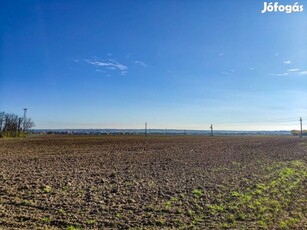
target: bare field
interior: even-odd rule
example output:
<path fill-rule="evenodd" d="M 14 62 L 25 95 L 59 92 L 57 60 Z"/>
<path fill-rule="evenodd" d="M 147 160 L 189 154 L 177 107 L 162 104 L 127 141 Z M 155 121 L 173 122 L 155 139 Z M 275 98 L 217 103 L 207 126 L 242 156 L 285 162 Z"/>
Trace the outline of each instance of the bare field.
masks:
<path fill-rule="evenodd" d="M 159 229 L 163 228 L 204 229 L 307 229 L 307 187 L 306 183 L 307 173 L 307 140 L 290 137 L 233 137 L 169 136 L 150 136 L 146 138 L 141 136 L 44 136 L 24 139 L 0 139 L 0 229 L 79 229 L 132 228 Z"/>

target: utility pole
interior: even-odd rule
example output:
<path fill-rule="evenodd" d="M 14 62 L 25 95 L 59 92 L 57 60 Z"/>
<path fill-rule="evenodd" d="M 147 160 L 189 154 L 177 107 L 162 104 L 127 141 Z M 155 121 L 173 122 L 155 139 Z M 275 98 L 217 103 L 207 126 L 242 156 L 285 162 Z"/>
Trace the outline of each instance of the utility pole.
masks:
<path fill-rule="evenodd" d="M 25 132 L 26 128 L 26 118 L 27 108 L 22 109 L 24 110 L 23 123 L 23 129 Z"/>
<path fill-rule="evenodd" d="M 210 127 L 211 131 L 211 135 L 209 136 L 213 136 L 213 126 L 212 123 Z"/>
<path fill-rule="evenodd" d="M 147 122 L 145 122 L 145 135 L 147 138 Z"/>
<path fill-rule="evenodd" d="M 302 117 L 300 117 L 300 137 L 301 139 L 303 135 L 302 124 Z"/>
<path fill-rule="evenodd" d="M 18 130 L 17 128 L 18 134 L 21 132 L 22 128 L 22 118 L 19 118 L 18 121 Z"/>

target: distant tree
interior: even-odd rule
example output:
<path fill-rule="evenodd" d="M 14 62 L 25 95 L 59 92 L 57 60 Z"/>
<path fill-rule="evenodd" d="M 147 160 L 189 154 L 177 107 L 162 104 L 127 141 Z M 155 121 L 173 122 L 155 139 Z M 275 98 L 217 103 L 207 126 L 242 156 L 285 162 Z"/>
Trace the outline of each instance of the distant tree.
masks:
<path fill-rule="evenodd" d="M 28 132 L 31 128 L 35 126 L 34 122 L 29 118 L 24 121 L 24 119 L 13 113 L 10 113 L 0 112 L 0 137 L 17 137 L 22 135 Z"/>
<path fill-rule="evenodd" d="M 291 130 L 291 134 L 295 136 L 299 135 L 299 131 L 297 130 Z"/>
<path fill-rule="evenodd" d="M 295 136 L 299 136 L 300 134 L 300 130 L 291 130 L 291 134 Z M 307 136 L 307 130 L 303 130 L 303 131 L 302 135 L 305 136 Z"/>
<path fill-rule="evenodd" d="M 4 119 L 5 121 L 3 130 L 4 136 L 15 137 L 18 135 L 18 125 L 19 117 L 16 115 L 12 113 L 5 113 Z"/>
<path fill-rule="evenodd" d="M 24 120 L 23 122 L 24 128 L 23 126 L 24 131 L 28 131 L 35 126 L 35 123 L 30 119 L 32 118 L 26 118 L 25 122 Z"/>

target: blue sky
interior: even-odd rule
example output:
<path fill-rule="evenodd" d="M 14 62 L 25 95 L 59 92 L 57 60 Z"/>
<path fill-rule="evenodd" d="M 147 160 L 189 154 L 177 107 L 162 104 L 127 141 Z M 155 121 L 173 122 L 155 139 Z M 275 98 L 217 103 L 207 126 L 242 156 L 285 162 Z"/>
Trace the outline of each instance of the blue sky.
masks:
<path fill-rule="evenodd" d="M 209 129 L 211 122 L 216 129 L 259 130 L 282 130 L 299 128 L 298 120 L 300 116 L 307 119 L 307 15 L 305 11 L 300 13 L 261 13 L 264 1 L 257 0 L 249 1 L 238 0 L 212 1 L 80 1 L 8 1 L 0 0 L 0 37 L 0 110 L 22 114 L 22 108 L 27 107 L 29 114 L 36 124 L 36 128 L 143 128 L 145 120 L 150 128 Z M 297 1 L 279 1 L 280 4 L 293 4 Z"/>

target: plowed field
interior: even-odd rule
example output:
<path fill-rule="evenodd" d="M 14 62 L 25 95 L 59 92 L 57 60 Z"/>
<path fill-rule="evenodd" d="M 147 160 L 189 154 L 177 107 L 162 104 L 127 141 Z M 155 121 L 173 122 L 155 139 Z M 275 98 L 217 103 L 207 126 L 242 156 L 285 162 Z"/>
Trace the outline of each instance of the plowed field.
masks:
<path fill-rule="evenodd" d="M 22 139 L 0 139 L 0 229 L 120 229 L 132 228 L 159 229 L 163 228 L 218 229 L 307 229 L 307 183 L 307 140 L 291 137 L 227 137 L 173 136 L 75 136 L 44 136 Z"/>

